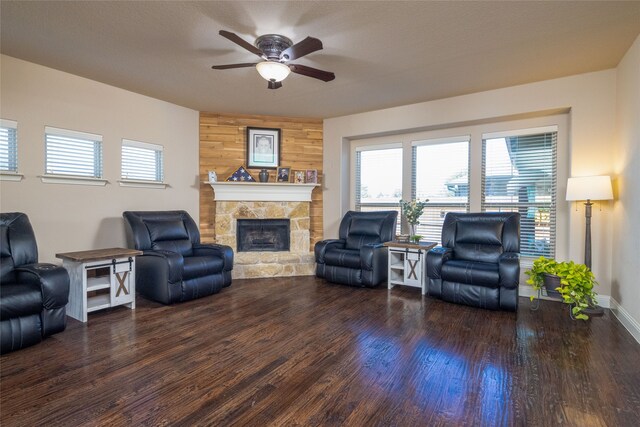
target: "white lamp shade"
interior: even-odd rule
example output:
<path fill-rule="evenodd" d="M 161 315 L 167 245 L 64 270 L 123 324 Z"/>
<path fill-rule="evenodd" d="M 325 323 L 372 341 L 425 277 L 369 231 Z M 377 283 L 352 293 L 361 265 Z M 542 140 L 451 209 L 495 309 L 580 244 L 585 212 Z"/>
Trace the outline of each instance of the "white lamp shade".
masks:
<path fill-rule="evenodd" d="M 257 64 L 256 68 L 258 72 L 265 80 L 279 82 L 285 79 L 289 75 L 290 71 L 289 67 L 283 63 L 271 61 L 264 61 Z"/>
<path fill-rule="evenodd" d="M 589 176 L 587 177 L 574 177 L 568 179 L 567 186 L 566 201 L 584 200 L 609 200 L 613 199 L 611 180 L 609 176 Z"/>

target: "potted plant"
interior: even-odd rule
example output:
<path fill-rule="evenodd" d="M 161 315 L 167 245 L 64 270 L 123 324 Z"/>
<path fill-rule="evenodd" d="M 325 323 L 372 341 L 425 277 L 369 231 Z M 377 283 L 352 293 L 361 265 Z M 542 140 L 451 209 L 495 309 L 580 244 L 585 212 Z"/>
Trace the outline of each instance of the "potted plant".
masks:
<path fill-rule="evenodd" d="M 540 291 L 544 285 L 548 296 L 556 296 L 560 299 L 560 294 L 557 288 L 560 287 L 560 279 L 556 273 L 559 263 L 555 260 L 546 258 L 542 256 L 535 260 L 531 268 L 524 273 L 530 277 L 527 281 L 536 291 Z M 535 296 L 531 296 L 530 299 L 533 300 Z"/>
<path fill-rule="evenodd" d="M 597 295 L 592 288 L 598 283 L 591 271 L 585 264 L 577 264 L 572 261 L 568 262 L 558 262 L 552 259 L 548 259 L 542 256 L 533 262 L 532 268 L 524 272 L 529 276 L 527 283 L 532 285 L 535 290 L 539 290 L 544 286 L 555 286 L 555 290 L 560 294 L 564 303 L 570 304 L 570 313 L 572 318 L 577 319 L 586 320 L 590 317 L 584 312 L 584 310 L 595 305 L 595 299 Z M 531 300 L 535 299 L 532 295 Z"/>
<path fill-rule="evenodd" d="M 417 200 L 413 200 L 409 202 L 405 201 L 401 199 L 399 202 L 400 203 L 402 215 L 404 216 L 410 228 L 409 238 L 413 243 L 418 243 L 423 236 L 416 234 L 416 228 L 419 223 L 419 220 L 428 201 L 428 199 L 424 201 Z"/>
<path fill-rule="evenodd" d="M 593 291 L 594 285 L 598 284 L 591 270 L 585 264 L 577 264 L 572 261 L 560 263 L 557 268 L 557 274 L 561 279 L 561 285 L 559 291 L 563 298 L 563 302 L 571 305 L 571 312 L 572 318 L 586 320 L 590 317 L 585 312 L 585 310 L 596 305 L 596 300 L 597 294 Z"/>

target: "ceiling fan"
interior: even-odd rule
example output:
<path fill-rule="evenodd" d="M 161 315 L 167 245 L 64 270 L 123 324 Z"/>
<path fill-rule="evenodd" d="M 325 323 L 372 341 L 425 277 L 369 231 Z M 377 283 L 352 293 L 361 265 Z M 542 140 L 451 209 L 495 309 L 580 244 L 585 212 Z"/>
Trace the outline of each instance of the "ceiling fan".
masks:
<path fill-rule="evenodd" d="M 288 76 L 290 72 L 318 79 L 327 82 L 335 79 L 334 73 L 298 64 L 289 64 L 288 61 L 297 59 L 323 48 L 322 42 L 316 38 L 308 37 L 295 44 L 288 38 L 278 34 L 269 34 L 258 37 L 255 42 L 255 46 L 246 41 L 234 33 L 220 30 L 219 34 L 261 58 L 263 61 L 252 63 L 243 63 L 211 66 L 213 69 L 222 70 L 226 69 L 250 67 L 255 66 L 259 74 L 268 82 L 268 89 L 277 89 L 282 87 L 282 81 Z"/>

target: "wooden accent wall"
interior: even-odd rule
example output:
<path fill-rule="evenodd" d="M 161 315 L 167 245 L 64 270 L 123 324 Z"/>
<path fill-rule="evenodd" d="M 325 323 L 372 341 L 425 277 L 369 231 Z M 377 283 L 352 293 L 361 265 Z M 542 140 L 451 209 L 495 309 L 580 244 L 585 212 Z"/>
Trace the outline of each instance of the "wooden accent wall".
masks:
<path fill-rule="evenodd" d="M 204 242 L 215 242 L 215 205 L 211 185 L 201 183 L 208 180 L 208 170 L 216 171 L 219 181 L 223 181 L 239 167 L 246 166 L 246 126 L 281 129 L 281 167 L 289 167 L 293 170 L 316 169 L 322 181 L 323 155 L 323 124 L 321 119 L 205 113 L 201 111 L 200 120 L 199 173 L 200 177 L 200 225 L 201 237 Z M 311 249 L 317 241 L 322 240 L 323 232 L 322 212 L 323 206 L 322 187 L 316 187 L 312 193 L 312 202 L 310 208 L 310 229 Z M 259 169 L 248 169 L 252 176 L 258 181 Z M 270 182 L 275 181 L 276 171 L 270 170 Z"/>

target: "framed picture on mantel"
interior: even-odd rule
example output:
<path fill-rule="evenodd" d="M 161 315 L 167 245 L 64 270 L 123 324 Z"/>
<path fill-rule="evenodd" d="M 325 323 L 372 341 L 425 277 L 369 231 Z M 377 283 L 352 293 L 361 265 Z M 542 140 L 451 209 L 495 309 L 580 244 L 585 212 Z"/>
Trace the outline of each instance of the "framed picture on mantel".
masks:
<path fill-rule="evenodd" d="M 277 178 L 277 182 L 289 182 L 290 174 L 290 167 L 279 167 L 277 171 L 278 171 Z"/>
<path fill-rule="evenodd" d="M 318 183 L 318 174 L 317 170 L 313 169 L 309 169 L 311 170 L 306 170 L 306 174 L 305 181 L 307 183 L 314 183 L 314 184 Z"/>
<path fill-rule="evenodd" d="M 279 166 L 280 160 L 280 141 L 281 130 L 273 128 L 263 128 L 247 127 L 247 168 L 264 169 L 275 169 Z"/>
<path fill-rule="evenodd" d="M 303 170 L 292 170 L 291 173 L 293 181 L 293 183 L 300 184 L 304 184 L 305 182 L 305 171 Z"/>

